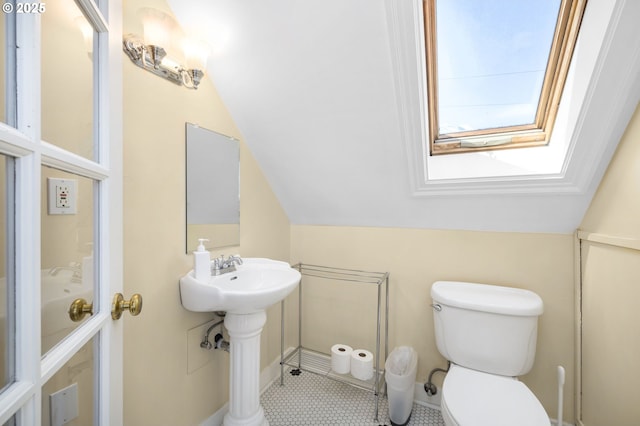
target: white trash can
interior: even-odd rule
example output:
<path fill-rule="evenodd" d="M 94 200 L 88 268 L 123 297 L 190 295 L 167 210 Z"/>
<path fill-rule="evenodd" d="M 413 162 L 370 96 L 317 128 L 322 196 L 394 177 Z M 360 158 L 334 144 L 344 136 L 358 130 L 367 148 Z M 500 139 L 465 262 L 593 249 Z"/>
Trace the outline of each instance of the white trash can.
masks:
<path fill-rule="evenodd" d="M 411 413 L 413 405 L 415 384 L 417 369 L 417 362 L 418 358 L 417 353 L 412 347 L 401 346 L 394 349 L 385 362 L 385 378 L 387 386 L 387 393 L 389 408 L 389 415 L 392 426 L 403 426 L 408 423 Z"/>

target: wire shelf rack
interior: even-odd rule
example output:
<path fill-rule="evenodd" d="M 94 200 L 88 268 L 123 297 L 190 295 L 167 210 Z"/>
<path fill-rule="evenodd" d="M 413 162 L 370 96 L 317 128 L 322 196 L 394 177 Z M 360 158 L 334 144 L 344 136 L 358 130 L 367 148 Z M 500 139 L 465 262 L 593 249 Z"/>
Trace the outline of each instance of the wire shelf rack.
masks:
<path fill-rule="evenodd" d="M 285 301 L 281 301 L 281 375 L 280 384 L 284 385 L 284 372 L 285 366 L 293 367 L 292 374 L 304 371 L 322 375 L 334 380 L 340 381 L 359 388 L 373 392 L 375 401 L 374 421 L 378 421 L 379 399 L 384 383 L 384 371 L 380 364 L 381 350 L 384 350 L 384 361 L 388 355 L 389 272 L 374 272 L 300 263 L 292 267 L 300 271 L 302 278 L 298 287 L 298 334 L 297 348 L 285 355 L 284 351 L 285 329 Z M 305 277 L 313 277 L 333 281 L 369 285 L 377 287 L 376 330 L 376 342 L 373 357 L 374 373 L 372 379 L 365 381 L 359 380 L 348 374 L 339 374 L 331 371 L 331 356 L 327 354 L 303 346 L 302 318 L 303 308 L 303 299 L 305 284 Z M 380 334 L 385 335 L 383 343 Z"/>

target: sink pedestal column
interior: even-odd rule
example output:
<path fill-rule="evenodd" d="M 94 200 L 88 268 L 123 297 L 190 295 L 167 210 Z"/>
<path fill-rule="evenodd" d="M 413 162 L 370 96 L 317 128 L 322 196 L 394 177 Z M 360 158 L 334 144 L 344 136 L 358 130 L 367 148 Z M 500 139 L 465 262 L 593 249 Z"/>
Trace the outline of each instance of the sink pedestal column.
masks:
<path fill-rule="evenodd" d="M 260 386 L 260 337 L 262 329 L 266 321 L 266 311 L 261 311 L 250 314 L 239 314 L 227 313 L 224 322 L 230 337 L 230 377 L 229 410 L 224 419 L 224 426 L 268 426 L 269 424 L 264 415 L 264 411 L 260 404 L 259 396 Z"/>

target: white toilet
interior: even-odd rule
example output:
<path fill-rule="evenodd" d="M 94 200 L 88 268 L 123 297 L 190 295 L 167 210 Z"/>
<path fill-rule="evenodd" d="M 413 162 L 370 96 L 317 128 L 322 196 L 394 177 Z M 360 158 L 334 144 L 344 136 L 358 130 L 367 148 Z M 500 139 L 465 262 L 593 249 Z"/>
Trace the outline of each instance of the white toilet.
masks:
<path fill-rule="evenodd" d="M 438 281 L 433 284 L 431 291 L 437 349 L 451 364 L 444 381 L 441 397 L 441 411 L 446 426 L 550 426 L 549 417 L 535 395 L 515 377 L 528 373 L 533 365 L 536 347 L 538 317 L 543 313 L 543 302 L 537 294 L 527 290 L 482 284 L 445 281 Z"/>

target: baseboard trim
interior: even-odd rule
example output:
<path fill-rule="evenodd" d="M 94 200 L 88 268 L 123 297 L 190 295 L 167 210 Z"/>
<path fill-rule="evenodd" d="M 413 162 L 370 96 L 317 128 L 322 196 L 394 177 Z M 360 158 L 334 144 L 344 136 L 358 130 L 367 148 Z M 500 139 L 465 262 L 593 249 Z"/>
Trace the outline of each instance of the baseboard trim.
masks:
<path fill-rule="evenodd" d="M 199 425 L 201 426 L 222 426 L 224 418 L 229 409 L 228 403 L 226 403 L 211 416 Z"/>

